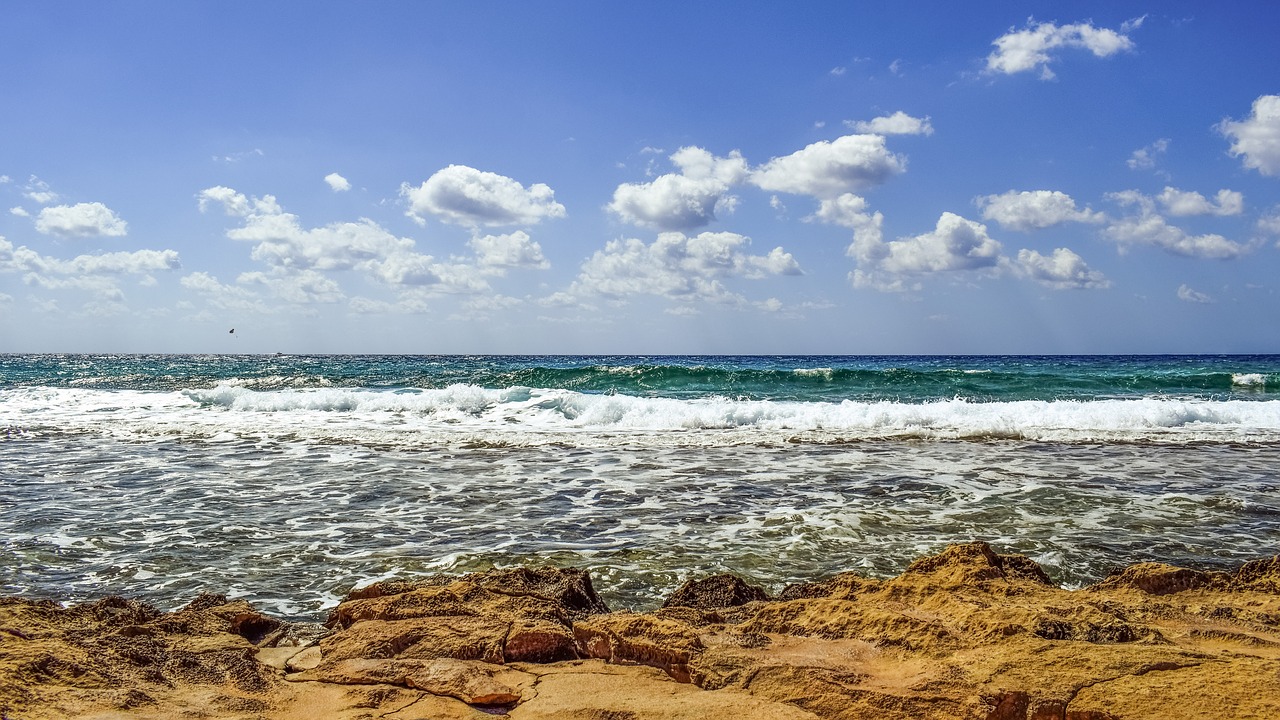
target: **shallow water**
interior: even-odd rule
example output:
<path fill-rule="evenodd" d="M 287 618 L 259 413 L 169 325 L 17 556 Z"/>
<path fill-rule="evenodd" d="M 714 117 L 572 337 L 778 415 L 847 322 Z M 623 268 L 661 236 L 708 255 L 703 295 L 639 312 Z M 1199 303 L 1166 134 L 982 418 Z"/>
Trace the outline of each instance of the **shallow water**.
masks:
<path fill-rule="evenodd" d="M 0 498 L 0 592 L 71 600 L 120 593 L 176 607 L 205 589 L 249 599 L 269 611 L 295 617 L 317 617 L 351 588 L 378 579 L 536 562 L 588 568 L 612 607 L 649 607 L 685 579 L 726 570 L 773 589 L 844 569 L 889 576 L 948 543 L 976 538 L 1035 558 L 1058 581 L 1072 586 L 1095 581 L 1117 566 L 1146 559 L 1224 568 L 1277 550 L 1280 448 L 1273 446 L 1074 445 L 1000 441 L 868 441 L 837 445 L 569 448 L 557 446 L 506 448 L 437 447 L 406 450 L 290 441 L 161 439 L 141 442 L 74 432 L 0 442 L 5 491 Z"/>
<path fill-rule="evenodd" d="M 115 592 L 175 608 L 205 590 L 247 598 L 272 613 L 316 619 L 353 587 L 380 579 L 538 562 L 587 568 L 613 607 L 650 608 L 686 578 L 733 571 L 771 589 L 849 569 L 885 577 L 952 542 L 980 539 L 1035 558 L 1058 582 L 1077 586 L 1098 580 L 1113 568 L 1146 559 L 1221 568 L 1280 551 L 1280 356 L 1047 358 L 653 357 L 141 356 L 0 355 L 0 592 L 79 601 Z"/>

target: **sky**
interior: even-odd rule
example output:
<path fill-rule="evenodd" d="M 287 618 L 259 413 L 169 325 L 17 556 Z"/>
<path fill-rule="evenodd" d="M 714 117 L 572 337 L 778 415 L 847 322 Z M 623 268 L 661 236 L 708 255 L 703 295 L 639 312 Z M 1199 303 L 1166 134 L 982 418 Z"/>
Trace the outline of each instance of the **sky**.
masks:
<path fill-rule="evenodd" d="M 1031 354 L 1280 352 L 1280 4 L 1269 2 L 774 2 L 309 2 L 14 2 L 0 3 L 0 352 L 678 354 Z"/>

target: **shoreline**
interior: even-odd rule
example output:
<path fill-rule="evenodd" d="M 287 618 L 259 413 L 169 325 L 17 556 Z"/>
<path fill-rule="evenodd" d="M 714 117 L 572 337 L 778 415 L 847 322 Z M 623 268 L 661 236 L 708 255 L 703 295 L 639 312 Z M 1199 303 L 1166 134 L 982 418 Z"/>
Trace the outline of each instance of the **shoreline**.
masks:
<path fill-rule="evenodd" d="M 1125 718 L 1268 717 L 1280 715 L 1280 556 L 1251 561 L 1228 573 L 1140 562 L 1082 589 L 1058 588 L 1032 560 L 973 541 L 918 559 L 898 577 L 874 580 L 852 572 L 788 587 L 775 598 L 731 575 L 689 581 L 651 612 L 611 611 L 599 598 L 586 571 L 545 567 L 507 569 L 413 581 L 384 581 L 352 591 L 323 624 L 283 622 L 242 602 L 205 594 L 173 613 L 114 596 L 65 608 L 48 601 L 0 597 L 0 716 L 6 720 L 87 717 L 162 718 L 439 717 L 696 718 L 738 714 L 754 718 L 951 718 L 1101 720 Z"/>

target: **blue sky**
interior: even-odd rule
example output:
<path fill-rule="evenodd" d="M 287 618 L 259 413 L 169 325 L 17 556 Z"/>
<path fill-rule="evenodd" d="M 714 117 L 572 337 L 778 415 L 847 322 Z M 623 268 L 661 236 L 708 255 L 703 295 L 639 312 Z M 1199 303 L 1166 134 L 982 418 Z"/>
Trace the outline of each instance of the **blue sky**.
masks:
<path fill-rule="evenodd" d="M 1266 2 L 803 3 L 395 2 L 364 3 L 128 2 L 10 2 L 0 7 L 0 62 L 7 71 L 0 115 L 0 352 L 798 353 L 977 353 L 1280 352 L 1280 42 L 1280 6 Z"/>

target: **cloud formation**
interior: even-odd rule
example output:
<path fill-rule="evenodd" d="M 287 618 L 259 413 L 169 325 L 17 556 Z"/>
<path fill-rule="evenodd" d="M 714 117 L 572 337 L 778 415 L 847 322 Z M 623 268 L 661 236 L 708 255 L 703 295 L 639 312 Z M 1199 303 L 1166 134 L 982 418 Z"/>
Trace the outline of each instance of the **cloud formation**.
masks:
<path fill-rule="evenodd" d="M 127 223 L 118 217 L 116 213 L 102 203 L 94 202 L 42 208 L 35 221 L 35 229 L 42 234 L 64 237 L 75 237 L 98 236 L 120 237 L 127 235 Z"/>
<path fill-rule="evenodd" d="M 1101 272 L 1091 269 L 1079 255 L 1067 248 L 1057 248 L 1050 255 L 1045 256 L 1034 250 L 1025 249 L 1019 250 L 1015 264 L 1016 270 L 1026 277 L 1054 289 L 1103 289 L 1111 287 L 1111 283 Z"/>
<path fill-rule="evenodd" d="M 1240 121 L 1225 119 L 1217 126 L 1218 131 L 1232 142 L 1229 152 L 1233 157 L 1241 157 L 1246 168 L 1254 169 L 1265 175 L 1271 176 L 1280 175 L 1280 95 L 1265 95 L 1257 98 L 1252 105 L 1252 114 L 1247 118 Z"/>
<path fill-rule="evenodd" d="M 1213 298 L 1205 293 L 1194 290 L 1185 284 L 1181 284 L 1177 290 L 1177 299 L 1187 302 L 1199 304 L 1210 304 L 1215 302 Z"/>
<path fill-rule="evenodd" d="M 1166 187 L 1156 198 L 1170 215 L 1177 216 L 1211 215 L 1218 216 L 1235 216 L 1243 213 L 1244 204 L 1242 193 L 1225 189 L 1219 190 L 1216 196 L 1216 204 L 1197 192 L 1179 190 L 1172 187 Z"/>
<path fill-rule="evenodd" d="M 1107 194 L 1109 198 L 1124 207 L 1135 208 L 1138 212 L 1111 222 L 1103 231 L 1104 235 L 1118 244 L 1123 253 L 1135 245 L 1153 246 L 1174 254 L 1191 257 L 1215 259 L 1228 259 L 1237 257 L 1247 251 L 1248 247 L 1217 234 L 1192 235 L 1181 228 L 1169 224 L 1167 220 L 1157 212 L 1155 200 L 1135 190 Z"/>
<path fill-rule="evenodd" d="M 533 225 L 546 218 L 565 217 L 565 207 L 554 200 L 554 192 L 547 184 L 538 183 L 526 188 L 512 178 L 462 165 L 451 165 L 435 173 L 417 188 L 406 183 L 401 186 L 401 195 L 409 204 L 408 215 L 421 223 L 428 214 L 447 222 L 470 227 L 490 226 Z"/>
<path fill-rule="evenodd" d="M 1120 33 L 1106 28 L 1097 28 L 1090 22 L 1070 24 L 1059 26 L 1052 22 L 1036 23 L 1030 19 L 1024 29 L 1011 28 L 1009 32 L 992 42 L 996 49 L 987 58 L 987 72 L 1007 75 L 1039 69 L 1041 80 L 1052 80 L 1055 76 L 1049 65 L 1054 59 L 1053 52 L 1065 48 L 1086 49 L 1096 57 L 1103 58 L 1132 49 L 1136 46 L 1126 33 L 1140 26 L 1141 19 L 1124 24 Z"/>
<path fill-rule="evenodd" d="M 898 111 L 890 115 L 878 117 L 870 121 L 860 121 L 848 123 L 856 132 L 883 135 L 932 135 L 934 131 L 929 117 L 917 118 L 909 115 L 902 111 Z"/>
<path fill-rule="evenodd" d="M 854 134 L 840 137 L 832 141 L 819 141 L 789 155 L 772 159 L 751 173 L 750 181 L 763 190 L 808 195 L 820 198 L 832 198 L 845 193 L 855 193 L 883 183 L 895 175 L 905 171 L 906 159 L 887 151 L 884 136 L 872 134 Z"/>
<path fill-rule="evenodd" d="M 335 172 L 325 176 L 324 180 L 334 192 L 344 192 L 350 190 L 351 186 L 349 181 L 341 175 Z"/>
<path fill-rule="evenodd" d="M 1104 214 L 1085 209 L 1078 209 L 1073 199 L 1068 195 L 1059 191 L 1038 190 L 1034 191 L 1010 191 L 1004 194 L 975 197 L 974 203 L 982 210 L 983 219 L 994 221 L 1005 228 L 1025 232 L 1049 227 L 1067 222 L 1098 223 L 1105 221 Z"/>
<path fill-rule="evenodd" d="M 722 159 L 699 147 L 684 147 L 671 154 L 670 159 L 681 171 L 677 174 L 665 174 L 648 183 L 638 184 L 625 183 L 617 187 L 607 208 L 627 223 L 662 230 L 690 230 L 705 226 L 716 219 L 717 212 L 730 212 L 736 204 L 736 198 L 728 194 L 730 187 L 743 181 L 748 175 L 747 163 L 740 153 L 735 150 Z"/>
<path fill-rule="evenodd" d="M 585 261 L 570 291 L 571 295 L 594 294 L 617 298 L 639 295 L 652 295 L 687 303 L 706 301 L 735 305 L 745 304 L 746 299 L 726 288 L 724 281 L 732 278 L 759 279 L 772 275 L 800 275 L 801 269 L 791 254 L 778 247 L 763 255 L 748 255 L 749 238 L 730 232 L 705 232 L 692 237 L 676 232 L 660 233 L 655 242 L 647 244 L 637 238 L 613 240 Z"/>
<path fill-rule="evenodd" d="M 1149 145 L 1134 151 L 1126 162 L 1127 166 L 1131 169 L 1136 170 L 1153 169 L 1156 165 L 1156 158 L 1166 153 L 1171 141 L 1167 138 L 1160 138 Z"/>
<path fill-rule="evenodd" d="M 508 268 L 548 269 L 551 265 L 546 259 L 539 244 L 531 240 L 530 236 L 521 230 L 509 234 L 480 236 L 471 238 L 469 245 L 475 253 L 479 265 L 483 268 L 503 273 Z"/>

